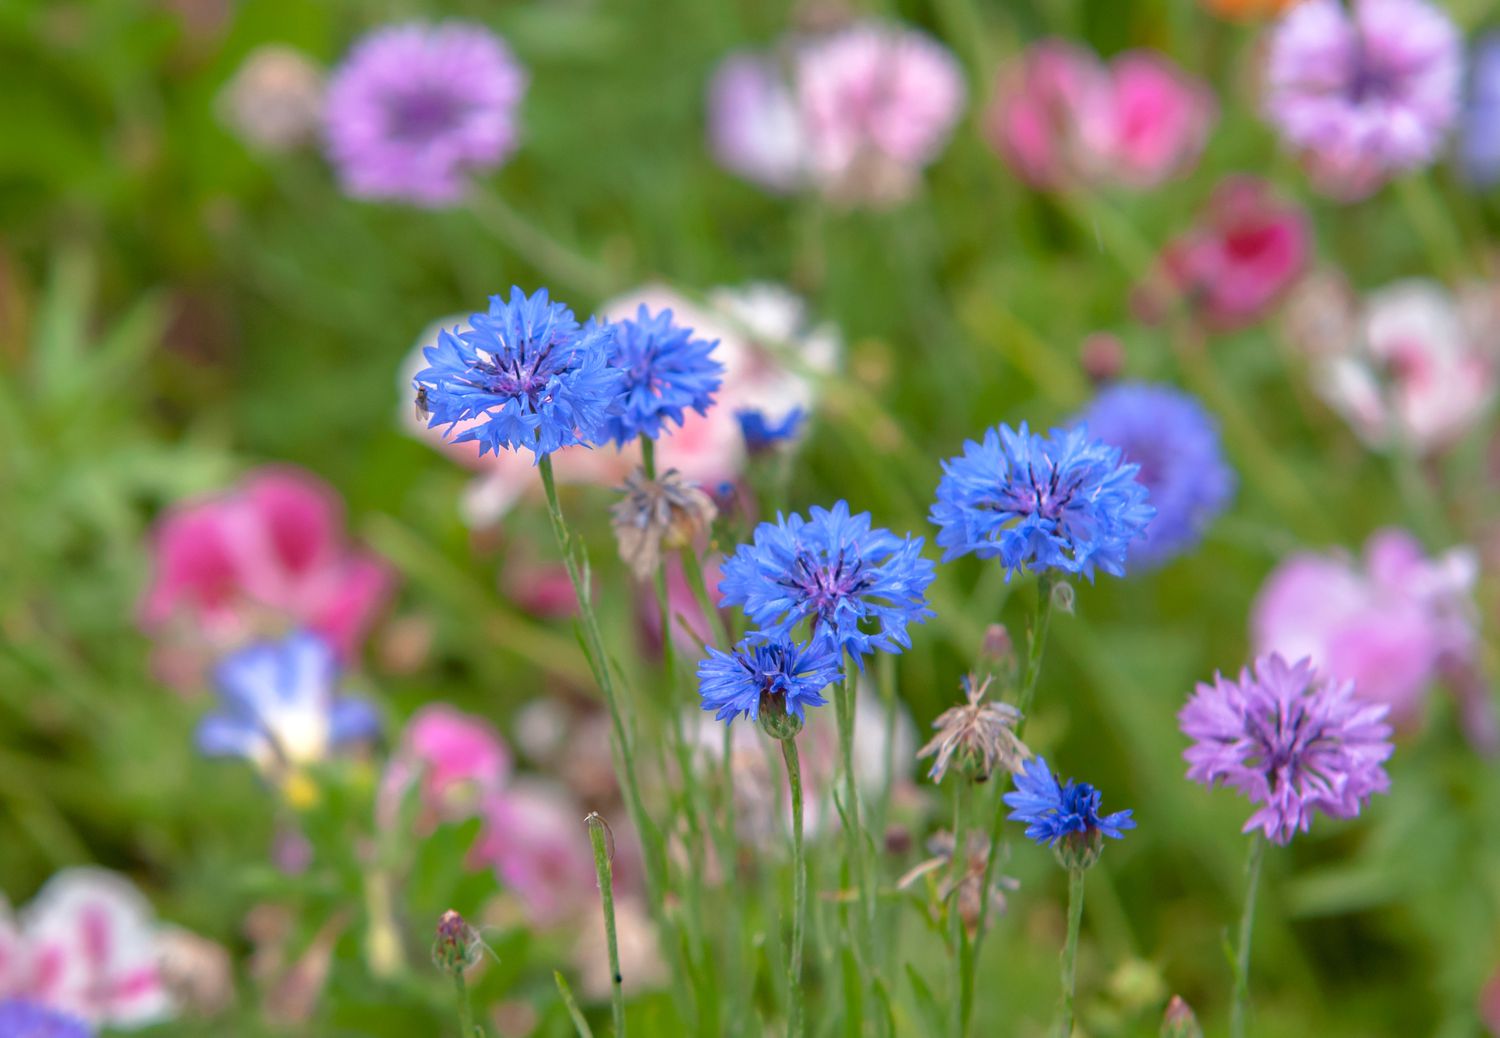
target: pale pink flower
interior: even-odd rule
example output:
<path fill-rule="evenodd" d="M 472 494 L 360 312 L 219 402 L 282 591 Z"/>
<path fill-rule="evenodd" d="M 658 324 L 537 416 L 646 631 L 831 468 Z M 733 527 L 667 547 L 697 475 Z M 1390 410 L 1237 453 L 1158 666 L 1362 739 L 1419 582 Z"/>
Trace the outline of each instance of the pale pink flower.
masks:
<path fill-rule="evenodd" d="M 94 1025 L 122 1029 L 138 1028 L 171 1018 L 176 1013 L 159 965 L 158 927 L 151 906 L 127 879 L 104 869 L 80 866 L 55 874 L 20 915 L 19 926 L 6 923 L 0 910 L 0 954 L 12 962 L 1 977 L 0 995 L 12 994 L 79 1017 Z"/>
<path fill-rule="evenodd" d="M 458 821 L 476 814 L 486 796 L 503 788 L 512 768 L 511 752 L 488 721 L 439 702 L 422 707 L 410 718 L 384 778 L 379 806 L 383 824 L 393 824 L 409 785 L 417 781 L 424 816 L 420 823 L 425 830 L 437 821 Z"/>
<path fill-rule="evenodd" d="M 322 70 L 300 51 L 284 45 L 270 44 L 260 46 L 250 53 L 226 85 L 218 100 L 221 117 L 248 146 L 273 154 L 290 151 L 314 140 L 322 121 L 324 85 Z"/>
<path fill-rule="evenodd" d="M 1085 158 L 1079 130 L 1108 93 L 1107 74 L 1095 54 L 1067 41 L 1049 38 L 1027 49 L 1018 63 L 1001 71 L 985 123 L 990 141 L 1021 180 L 1038 189 L 1059 189 L 1077 178 Z"/>
<path fill-rule="evenodd" d="M 159 521 L 151 537 L 152 580 L 141 602 L 140 619 L 169 663 L 175 653 L 216 655 L 260 637 L 269 637 L 295 627 L 308 627 L 328 640 L 347 661 L 354 656 L 393 584 L 392 572 L 381 560 L 350 545 L 344 535 L 341 503 L 332 489 L 306 471 L 278 466 L 256 470 L 228 493 L 179 504 Z"/>
<path fill-rule="evenodd" d="M 1402 724 L 1416 719 L 1430 685 L 1450 672 L 1474 669 L 1479 640 L 1472 592 L 1478 575 L 1474 552 L 1459 548 L 1437 558 L 1427 558 L 1414 536 L 1395 529 L 1378 532 L 1367 543 L 1362 560 L 1338 554 L 1301 553 L 1285 559 L 1267 579 L 1252 608 L 1252 635 L 1257 654 L 1276 652 L 1289 659 L 1310 659 L 1315 667 L 1338 681 L 1353 681 L 1356 696 L 1390 707 L 1392 720 Z"/>
<path fill-rule="evenodd" d="M 1435 452 L 1457 441 L 1487 410 L 1495 397 L 1500 330 L 1490 292 L 1476 286 L 1464 289 L 1458 301 L 1438 283 L 1408 279 L 1368 295 L 1351 323 L 1353 339 L 1325 352 L 1317 361 L 1315 386 L 1326 401 L 1343 415 L 1365 442 L 1380 449 L 1403 445 L 1422 454 Z"/>
<path fill-rule="evenodd" d="M 486 797 L 483 809 L 484 826 L 470 856 L 471 866 L 492 868 L 505 891 L 520 902 L 534 926 L 547 927 L 579 912 L 597 897 L 594 865 L 584 821 L 584 812 L 561 787 L 535 780 L 522 780 Z"/>

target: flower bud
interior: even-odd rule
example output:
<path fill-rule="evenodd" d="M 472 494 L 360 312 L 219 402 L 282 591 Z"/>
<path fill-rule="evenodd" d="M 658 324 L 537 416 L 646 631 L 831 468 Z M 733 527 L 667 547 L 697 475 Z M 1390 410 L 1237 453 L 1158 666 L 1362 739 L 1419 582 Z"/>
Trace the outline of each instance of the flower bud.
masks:
<path fill-rule="evenodd" d="M 482 943 L 477 933 L 466 922 L 458 912 L 449 909 L 440 919 L 432 949 L 432 961 L 439 970 L 451 976 L 459 976 L 478 960 Z"/>
<path fill-rule="evenodd" d="M 1160 1033 L 1162 1038 L 1203 1038 L 1203 1032 L 1191 1007 L 1179 996 L 1174 995 L 1170 1001 L 1164 1015 Z"/>
<path fill-rule="evenodd" d="M 802 731 L 804 724 L 803 720 L 787 712 L 785 705 L 785 698 L 782 694 L 762 693 L 759 705 L 757 719 L 762 730 L 772 738 L 780 740 L 793 739 Z"/>
<path fill-rule="evenodd" d="M 1098 828 L 1090 828 L 1082 832 L 1069 833 L 1058 840 L 1054 848 L 1054 853 L 1060 865 L 1069 870 L 1090 868 L 1096 863 L 1102 851 L 1103 843 L 1103 834 Z"/>
<path fill-rule="evenodd" d="M 1052 607 L 1059 612 L 1069 615 L 1073 615 L 1075 610 L 1075 593 L 1072 585 L 1064 581 L 1060 580 L 1052 585 L 1050 592 Z"/>

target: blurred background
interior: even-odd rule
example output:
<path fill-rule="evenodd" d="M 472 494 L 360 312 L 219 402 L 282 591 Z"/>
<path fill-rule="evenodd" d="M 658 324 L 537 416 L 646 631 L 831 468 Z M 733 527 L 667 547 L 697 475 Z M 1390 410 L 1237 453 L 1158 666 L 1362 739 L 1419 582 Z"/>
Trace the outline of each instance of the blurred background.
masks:
<path fill-rule="evenodd" d="M 1500 462 L 1488 400 L 1500 328 L 1471 315 L 1495 306 L 1500 196 L 1462 156 L 1465 132 L 1500 136 L 1500 118 L 1466 131 L 1461 113 L 1426 166 L 1332 190 L 1264 115 L 1265 55 L 1277 4 L 1163 0 L 1069 3 L 613 0 L 481 3 L 264 0 L 6 0 L 0 21 L 0 892 L 18 912 L 62 869 L 93 863 L 130 878 L 157 920 L 197 939 L 175 984 L 183 1010 L 147 1034 L 403 1035 L 453 1029 L 447 984 L 427 964 L 426 944 L 442 910 L 459 908 L 495 950 L 474 985 L 492 1034 L 572 1034 L 552 973 L 563 970 L 601 1034 L 608 1018 L 594 882 L 583 812 L 622 811 L 607 767 L 607 730 L 577 642 L 545 515 L 520 477 L 443 449 L 415 429 L 410 381 L 416 344 L 513 286 L 547 287 L 584 317 L 650 291 L 694 305 L 746 340 L 759 315 L 714 292 L 773 282 L 792 295 L 759 336 L 799 347 L 813 386 L 801 443 L 758 475 L 734 461 L 743 518 L 845 499 L 887 528 L 925 535 L 940 463 L 996 422 L 1069 423 L 1103 384 L 1127 377 L 1186 388 L 1212 413 L 1236 479 L 1232 497 L 1191 552 L 1126 578 L 1079 582 L 1075 615 L 1056 618 L 1029 742 L 1140 821 L 1092 877 L 1080 976 L 1082 1034 L 1155 1035 L 1168 995 L 1182 994 L 1219 1033 L 1230 980 L 1222 943 L 1242 900 L 1244 802 L 1186 782 L 1175 715 L 1197 681 L 1238 669 L 1259 646 L 1251 617 L 1269 575 L 1302 552 L 1359 573 L 1366 539 L 1383 528 L 1408 529 L 1432 564 L 1461 568 L 1466 648 L 1410 679 L 1385 795 L 1356 822 L 1323 822 L 1268 858 L 1255 957 L 1256 1033 L 1339 1036 L 1483 1034 L 1486 984 L 1500 962 L 1500 797 L 1489 686 L 1500 581 Z M 354 754 L 309 808 L 245 767 L 201 756 L 192 732 L 213 701 L 203 674 L 214 642 L 166 607 L 163 519 L 189 503 L 246 494 L 267 473 L 289 481 L 322 552 L 375 567 L 345 630 L 346 685 L 380 712 L 384 738 Z M 963 99 L 921 166 L 897 186 L 769 189 L 738 169 L 712 122 L 711 86 L 724 58 L 871 18 L 903 22 L 949 51 Z M 322 143 L 325 84 L 362 35 L 393 22 L 475 22 L 502 38 L 527 77 L 511 151 L 452 205 L 353 196 Z M 1121 167 L 1039 174 L 1001 114 L 1037 41 L 1057 36 L 1097 57 L 1158 51 L 1206 102 L 1168 166 L 1127 184 Z M 1031 586 L 971 558 L 942 566 L 913 649 L 880 665 L 901 712 L 884 868 L 891 882 L 919 862 L 950 809 L 911 755 L 997 621 L 1021 639 Z M 1359 392 L 1330 389 L 1325 357 L 1378 291 L 1417 277 L 1448 308 L 1475 363 L 1411 410 L 1461 417 L 1429 441 L 1379 442 Z M 491 724 L 527 799 L 510 814 L 398 833 L 371 820 L 384 769 L 410 716 L 439 701 Z M 1052 1011 L 1065 886 L 1048 854 L 1018 843 L 1000 869 L 1020 881 L 979 965 L 982 1034 L 1043 1034 Z M 593 549 L 611 643 L 637 677 L 654 668 L 661 627 L 613 548 L 606 511 L 624 472 L 579 473 L 566 489 L 569 512 Z M 1238 204 L 1296 239 L 1251 262 L 1182 274 L 1192 244 L 1239 231 Z M 625 957 L 642 965 L 630 1017 L 642 1034 L 688 1034 L 649 933 Z M 1440 6 L 1464 36 L 1466 100 L 1475 48 L 1495 10 L 1471 0 Z M 891 975 L 897 1033 L 928 1033 L 917 989 Z M 1262 300 L 1217 309 L 1216 287 L 1269 278 Z M 515 845 L 475 868 L 476 832 L 497 824 Z M 941 955 L 941 935 L 911 911 L 901 940 Z M 1342 585 L 1314 574 L 1307 625 Z M 1258 177 L 1251 201 L 1225 201 L 1226 177 Z M 837 999 L 837 973 L 815 969 L 810 999 Z M 1365 666 L 1405 666 L 1397 634 Z M 1382 386 L 1404 370 L 1389 356 L 1367 361 Z M 776 897 L 746 918 L 775 929 Z"/>

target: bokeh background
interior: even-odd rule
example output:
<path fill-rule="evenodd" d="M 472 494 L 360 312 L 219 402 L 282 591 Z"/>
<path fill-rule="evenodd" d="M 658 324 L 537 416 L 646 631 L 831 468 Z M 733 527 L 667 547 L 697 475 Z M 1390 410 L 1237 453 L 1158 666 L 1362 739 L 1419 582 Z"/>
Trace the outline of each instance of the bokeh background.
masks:
<path fill-rule="evenodd" d="M 396 732 L 419 706 L 441 700 L 490 719 L 517 747 L 518 767 L 590 808 L 602 795 L 566 756 L 531 757 L 518 730 L 548 697 L 587 718 L 593 699 L 567 617 L 518 591 L 553 554 L 544 514 L 532 501 L 476 526 L 459 506 L 472 474 L 411 433 L 403 364 L 426 328 L 515 285 L 548 287 L 582 313 L 651 281 L 695 292 L 761 280 L 787 284 L 845 343 L 789 470 L 789 506 L 847 500 L 886 527 L 932 535 L 926 519 L 942 460 L 995 422 L 1063 423 L 1095 392 L 1084 344 L 1111 335 L 1124 374 L 1191 388 L 1219 418 L 1239 488 L 1199 549 L 1157 571 L 1078 586 L 1076 615 L 1056 621 L 1030 741 L 1106 791 L 1106 806 L 1134 808 L 1140 829 L 1109 850 L 1085 920 L 1082 1026 L 1089 1035 L 1155 1034 L 1167 996 L 1180 993 L 1219 1031 L 1229 988 L 1223 936 L 1240 909 L 1244 803 L 1186 782 L 1175 715 L 1195 682 L 1248 659 L 1250 603 L 1277 562 L 1298 549 L 1357 551 L 1377 528 L 1412 528 L 1434 553 L 1468 544 L 1479 561 L 1478 616 L 1494 618 L 1500 511 L 1488 416 L 1414 468 L 1365 444 L 1310 388 L 1309 362 L 1278 312 L 1228 332 L 1142 319 L 1141 292 L 1165 243 L 1190 228 L 1225 175 L 1252 173 L 1307 214 L 1312 268 L 1335 269 L 1360 293 L 1412 276 L 1490 285 L 1500 199 L 1444 160 L 1351 203 L 1320 196 L 1259 113 L 1263 23 L 1233 21 L 1190 1 L 874 3 L 851 13 L 897 18 L 946 42 L 962 64 L 968 102 L 947 146 L 900 204 L 872 209 L 765 193 L 716 164 L 706 138 L 706 85 L 725 53 L 849 17 L 840 4 L 677 0 L 421 3 L 272 0 L 7 0 L 0 13 L 0 892 L 19 907 L 61 868 L 94 862 L 132 877 L 158 915 L 228 948 L 239 996 L 222 1015 L 163 1024 L 148 1034 L 410 1035 L 450 1026 L 446 986 L 425 964 L 428 933 L 445 907 L 488 918 L 496 956 L 477 985 L 498 1034 L 570 1034 L 551 971 L 576 975 L 575 934 L 597 925 L 588 873 L 578 920 L 540 927 L 505 902 L 505 883 L 462 867 L 473 822 L 418 841 L 394 914 L 410 967 L 383 977 L 370 963 L 364 821 L 327 798 L 315 844 L 348 844 L 347 862 L 292 878 L 273 861 L 285 813 L 251 771 L 198 756 L 191 736 L 205 699 L 167 686 L 138 622 L 152 567 L 150 528 L 172 503 L 220 491 L 265 463 L 300 465 L 338 491 L 351 540 L 388 562 L 395 579 L 352 677 Z M 1326 1036 L 1480 1034 L 1483 986 L 1500 961 L 1500 781 L 1449 696 L 1434 692 L 1400 735 L 1389 794 L 1355 823 L 1325 823 L 1269 857 L 1255 959 L 1257 1033 Z M 473 19 L 502 35 L 529 73 L 516 154 L 483 180 L 486 204 L 432 209 L 346 198 L 315 140 L 276 153 L 248 142 L 225 101 L 237 72 L 258 48 L 281 44 L 328 69 L 362 32 L 394 20 Z M 1010 172 L 986 139 L 985 111 L 998 70 L 1043 36 L 1066 36 L 1104 55 L 1155 48 L 1213 88 L 1218 118 L 1191 171 L 1154 191 L 1035 191 Z M 1022 882 L 981 961 L 979 1019 L 986 1034 L 1041 1034 L 1051 1016 L 1063 877 L 1043 851 L 1016 845 L 1002 869 Z M 893 666 L 894 685 L 918 732 L 951 702 L 990 622 L 1023 631 L 1026 602 L 993 568 L 968 560 L 940 567 L 932 620 Z M 604 583 L 629 586 L 608 538 L 609 485 L 569 490 Z M 902 819 L 918 847 L 891 851 L 889 876 L 906 871 L 947 808 L 908 758 L 914 793 Z M 276 945 L 286 964 L 323 947 L 328 961 L 299 1014 L 265 1009 L 292 984 L 266 964 Z M 631 1016 L 643 1034 L 681 1034 L 666 994 L 643 993 Z M 623 653 L 649 644 L 626 594 L 611 601 L 610 634 Z M 925 1033 L 916 993 L 896 979 L 899 1033 Z M 1495 16 L 1482 0 L 1444 5 L 1471 37 Z M 544 258 L 557 243 L 591 262 L 577 270 Z M 942 948 L 912 912 L 905 940 Z M 818 998 L 836 998 L 836 976 L 818 975 Z M 1485 668 L 1495 627 L 1478 619 Z"/>

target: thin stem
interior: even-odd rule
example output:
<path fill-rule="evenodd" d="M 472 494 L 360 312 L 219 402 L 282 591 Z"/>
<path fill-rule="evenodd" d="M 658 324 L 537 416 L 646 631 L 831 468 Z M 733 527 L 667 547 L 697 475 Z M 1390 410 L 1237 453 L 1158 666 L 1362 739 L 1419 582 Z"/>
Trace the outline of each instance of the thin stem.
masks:
<path fill-rule="evenodd" d="M 1246 867 L 1246 893 L 1238 936 L 1230 1027 L 1231 1038 L 1244 1038 L 1248 1007 L 1249 969 L 1254 913 L 1266 841 L 1263 835 L 1257 833 L 1252 839 Z"/>
<path fill-rule="evenodd" d="M 954 792 L 953 858 L 950 862 L 950 884 L 952 888 L 948 906 L 950 938 L 953 948 L 960 996 L 955 1006 L 954 1032 L 957 1038 L 963 1038 L 967 1033 L 972 1011 L 973 985 L 968 981 L 972 974 L 973 947 L 963 923 L 960 908 L 963 872 L 968 868 L 967 838 L 974 795 L 973 782 L 961 776 Z"/>
<path fill-rule="evenodd" d="M 961 964 L 963 968 L 960 998 L 961 1010 L 967 1014 L 962 1023 L 966 1034 L 972 1013 L 975 976 L 980 948 L 985 935 L 991 899 L 989 895 L 993 883 L 1005 816 L 1005 807 L 1001 799 L 1003 782 L 998 782 L 988 838 L 988 848 L 981 889 L 981 898 L 974 939 L 971 943 L 967 959 Z M 1021 737 L 1034 700 L 1053 608 L 1052 577 L 1043 576 L 1038 579 L 1038 598 L 1035 612 L 1027 633 L 1027 654 L 1020 684 L 1019 705 L 1021 716 L 1016 725 L 1017 739 Z"/>
<path fill-rule="evenodd" d="M 1061 1018 L 1057 1034 L 1059 1038 L 1070 1038 L 1073 1028 L 1076 981 L 1076 958 L 1084 900 L 1085 868 L 1076 867 L 1069 869 L 1069 885 L 1067 935 L 1061 961 L 1062 1001 Z"/>
<path fill-rule="evenodd" d="M 544 456 L 539 463 L 551 524 L 577 599 L 587 655 L 595 678 L 604 696 L 611 719 L 614 747 L 619 760 L 622 786 L 628 810 L 643 843 L 644 870 L 648 899 L 657 920 L 663 919 L 662 879 L 664 871 L 658 834 L 644 809 L 637 779 L 632 741 L 625 725 L 608 659 L 605 654 L 597 617 L 593 608 L 591 591 L 580 567 L 570 534 L 558 500 L 550 455 Z M 579 551 L 587 567 L 585 550 L 580 544 Z"/>
<path fill-rule="evenodd" d="M 594 296 L 603 297 L 615 290 L 613 278 L 604 267 L 558 240 L 547 231 L 533 223 L 495 193 L 477 188 L 469 194 L 468 209 L 479 224 L 498 238 L 512 251 L 547 277 Z"/>
<path fill-rule="evenodd" d="M 454 987 L 460 1026 L 460 1032 L 461 1038 L 473 1038 L 480 1033 L 475 1024 L 463 970 L 458 969 L 453 972 Z"/>
<path fill-rule="evenodd" d="M 611 978 L 612 1017 L 616 1036 L 624 1038 L 625 1034 L 623 983 L 618 950 L 612 874 L 612 839 L 609 835 L 607 824 L 598 813 L 590 813 L 586 819 L 593 851 L 598 885 L 601 896 Z"/>
<path fill-rule="evenodd" d="M 846 657 L 844 679 L 837 688 L 835 698 L 840 745 L 840 756 L 843 779 L 844 823 L 849 872 L 858 896 L 859 908 L 857 927 L 862 955 L 868 951 L 867 942 L 872 900 L 868 895 L 863 847 L 864 839 L 860 816 L 857 782 L 853 761 L 853 739 L 855 723 L 858 668 L 852 657 Z"/>
<path fill-rule="evenodd" d="M 804 1032 L 802 978 L 803 949 L 807 909 L 807 870 L 803 840 L 803 796 L 799 757 L 795 737 L 781 740 L 792 804 L 794 888 L 791 948 L 788 963 L 788 986 L 789 1008 L 787 1032 L 788 1038 L 799 1038 Z"/>

